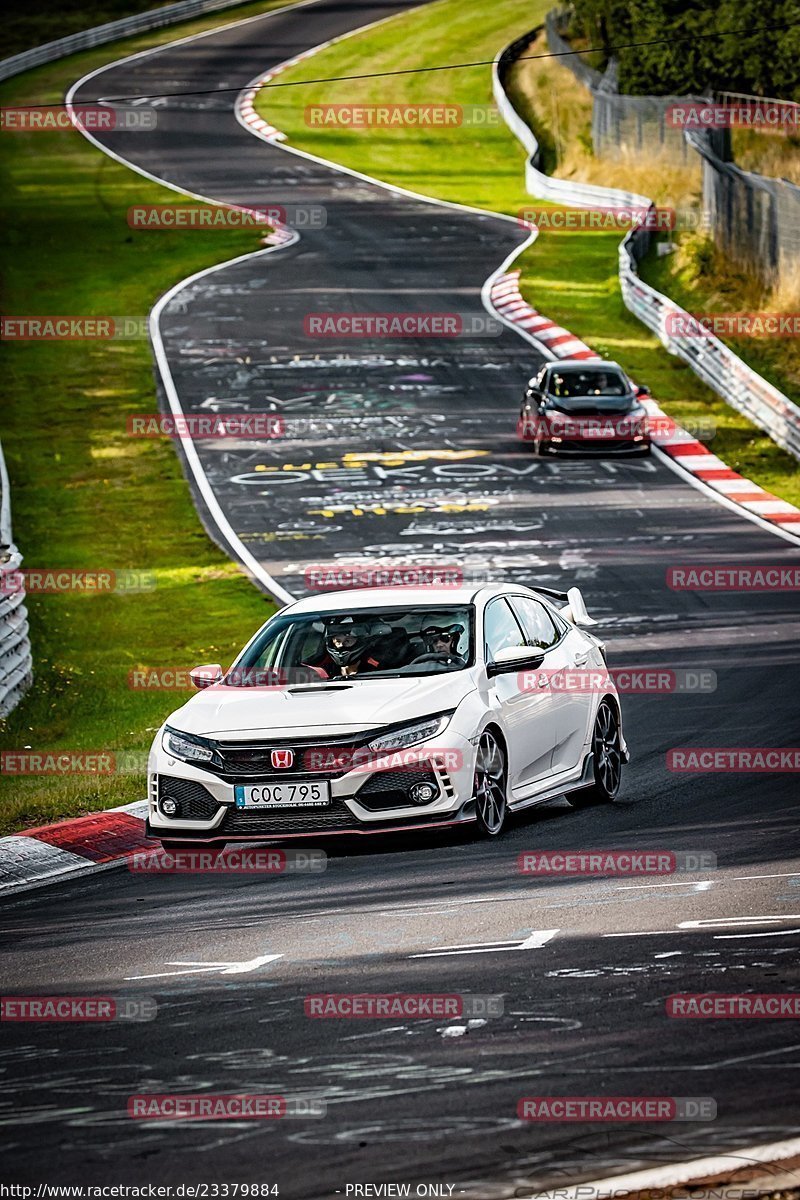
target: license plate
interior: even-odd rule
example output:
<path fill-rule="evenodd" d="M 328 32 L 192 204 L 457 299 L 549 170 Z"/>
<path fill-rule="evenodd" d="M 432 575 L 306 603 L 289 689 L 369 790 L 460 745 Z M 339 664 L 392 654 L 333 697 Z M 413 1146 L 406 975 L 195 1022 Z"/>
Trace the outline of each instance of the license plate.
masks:
<path fill-rule="evenodd" d="M 617 431 L 613 426 L 605 425 L 590 425 L 582 427 L 578 426 L 578 435 L 588 440 L 597 439 L 608 439 L 617 437 Z"/>
<path fill-rule="evenodd" d="M 238 809 L 313 808 L 327 807 L 331 804 L 330 785 L 328 781 L 302 781 L 270 780 L 256 784 L 235 786 L 235 804 Z"/>

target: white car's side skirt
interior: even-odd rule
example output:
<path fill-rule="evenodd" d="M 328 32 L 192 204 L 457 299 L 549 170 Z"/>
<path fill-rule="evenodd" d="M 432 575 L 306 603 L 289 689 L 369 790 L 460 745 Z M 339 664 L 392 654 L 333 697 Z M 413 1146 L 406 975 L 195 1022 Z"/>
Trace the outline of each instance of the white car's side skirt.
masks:
<path fill-rule="evenodd" d="M 537 785 L 537 790 L 532 794 L 519 799 L 509 798 L 509 812 L 517 812 L 547 801 L 565 796 L 568 792 L 591 782 L 591 778 L 587 778 L 587 764 L 591 764 L 591 755 L 587 755 L 577 767 L 544 781 L 544 790 L 540 790 L 543 784 Z"/>

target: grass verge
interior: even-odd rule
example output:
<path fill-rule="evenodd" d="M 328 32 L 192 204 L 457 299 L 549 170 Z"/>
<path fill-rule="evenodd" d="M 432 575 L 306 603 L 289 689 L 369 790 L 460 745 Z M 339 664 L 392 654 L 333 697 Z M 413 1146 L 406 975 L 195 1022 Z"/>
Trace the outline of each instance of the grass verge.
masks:
<path fill-rule="evenodd" d="M 165 715 L 189 694 L 129 688 L 128 673 L 138 667 L 183 668 L 207 661 L 227 662 L 273 607 L 209 540 L 199 522 L 171 442 L 130 438 L 126 433 L 127 415 L 157 410 L 149 343 L 143 338 L 130 341 L 4 342 L 5 393 L 2 438 L 11 481 L 14 534 L 29 567 L 64 567 L 80 570 L 133 569 L 151 574 L 155 587 L 139 593 L 30 595 L 29 602 L 35 672 L 34 688 L 4 724 L 1 742 L 5 749 L 144 752 Z M 180 197 L 145 180 L 94 149 L 76 130 L 7 135 L 4 139 L 2 217 L 7 240 L 4 307 L 6 314 L 146 315 L 159 295 L 190 273 L 259 247 L 259 235 L 251 231 L 166 233 L 131 230 L 125 212 L 132 203 L 167 203 Z M 0 834 L 136 799 L 145 794 L 142 774 L 0 777 Z M 1 86 L 0 101 L 4 105 L 58 102 L 69 84 L 90 69 L 122 55 L 232 21 L 231 12 L 118 43 L 44 67 Z M 238 19 L 279 5 L 247 5 L 233 12 Z"/>
<path fill-rule="evenodd" d="M 351 129 L 340 125 L 313 125 L 315 107 L 338 104 L 353 105 L 444 103 L 483 106 L 492 104 L 489 66 L 315 84 L 310 79 L 362 74 L 367 63 L 370 74 L 495 58 L 497 51 L 542 21 L 549 4 L 537 1 L 521 10 L 516 0 L 500 0 L 489 9 L 477 0 L 440 0 L 334 44 L 280 76 L 280 84 L 303 84 L 295 88 L 264 89 L 256 99 L 259 112 L 288 135 L 290 144 L 423 194 L 516 215 L 532 201 L 523 188 L 524 149 L 503 124 Z M 800 503 L 797 462 L 698 380 L 689 367 L 665 351 L 658 340 L 623 305 L 617 278 L 618 232 L 544 232 L 516 262 L 522 269 L 522 291 L 531 304 L 564 325 L 603 354 L 620 360 L 636 379 L 647 383 L 663 408 L 678 420 L 716 426 L 712 448 L 733 468 L 793 503 Z M 580 106 L 580 89 L 566 68 L 545 60 L 518 65 L 511 83 L 516 95 L 535 115 L 534 125 L 554 168 L 577 176 L 584 166 L 591 181 L 639 188 L 662 203 L 686 203 L 699 185 L 699 173 L 647 163 L 631 178 L 632 164 L 599 163 L 589 157 L 587 135 L 588 115 Z"/>

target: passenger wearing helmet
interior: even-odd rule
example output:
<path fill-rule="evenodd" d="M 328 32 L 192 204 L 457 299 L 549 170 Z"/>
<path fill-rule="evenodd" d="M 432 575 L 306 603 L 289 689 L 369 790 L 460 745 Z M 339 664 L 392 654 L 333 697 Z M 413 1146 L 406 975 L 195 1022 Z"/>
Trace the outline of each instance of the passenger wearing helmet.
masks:
<path fill-rule="evenodd" d="M 426 648 L 426 652 L 413 661 L 417 663 L 431 661 L 443 662 L 449 665 L 463 665 L 465 661 L 458 651 L 459 642 L 465 628 L 458 624 L 438 625 L 432 624 L 426 626 L 420 631 Z"/>

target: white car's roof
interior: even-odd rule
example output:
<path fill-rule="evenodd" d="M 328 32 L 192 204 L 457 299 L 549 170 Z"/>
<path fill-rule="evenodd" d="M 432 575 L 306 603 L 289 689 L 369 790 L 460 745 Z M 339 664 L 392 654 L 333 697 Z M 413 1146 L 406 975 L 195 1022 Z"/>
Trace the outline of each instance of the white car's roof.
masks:
<path fill-rule="evenodd" d="M 299 600 L 290 606 L 293 612 L 305 612 L 350 610 L 354 608 L 388 608 L 425 606 L 435 608 L 472 603 L 478 592 L 487 596 L 506 593 L 508 585 L 498 584 L 481 585 L 473 583 L 456 587 L 437 586 L 413 587 L 360 588 L 328 592 L 321 592 L 317 595 Z"/>

